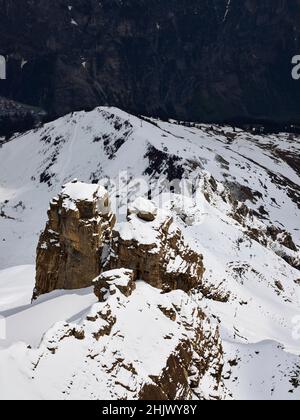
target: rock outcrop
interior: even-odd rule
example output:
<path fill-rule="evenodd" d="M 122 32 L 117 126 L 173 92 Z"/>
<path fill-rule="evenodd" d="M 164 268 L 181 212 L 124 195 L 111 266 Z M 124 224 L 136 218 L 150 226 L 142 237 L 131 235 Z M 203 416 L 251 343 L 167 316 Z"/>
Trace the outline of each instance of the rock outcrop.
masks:
<path fill-rule="evenodd" d="M 59 197 L 52 200 L 48 214 L 49 219 L 39 242 L 37 252 L 37 262 L 36 285 L 34 293 L 34 297 L 50 292 L 56 289 L 77 289 L 91 286 L 94 278 L 101 273 L 101 259 L 106 245 L 109 241 L 116 217 L 110 212 L 110 203 L 107 191 L 98 185 L 90 185 L 75 181 L 64 186 L 63 190 Z"/>
<path fill-rule="evenodd" d="M 134 271 L 135 279 L 142 279 L 154 287 L 167 291 L 178 289 L 188 291 L 199 285 L 202 279 L 204 272 L 203 257 L 191 249 L 185 242 L 181 232 L 174 222 L 170 214 L 156 208 L 155 205 L 147 200 L 140 198 L 135 201 L 129 208 L 128 215 L 128 221 L 117 226 L 113 233 L 111 248 L 111 253 L 107 266 L 111 269 L 126 267 Z"/>
<path fill-rule="evenodd" d="M 186 323 L 186 327 L 194 329 L 195 334 L 192 340 L 182 340 L 170 355 L 163 370 L 159 376 L 152 376 L 152 384 L 147 383 L 142 388 L 139 394 L 139 399 L 144 400 L 176 400 L 207 399 L 214 400 L 221 399 L 222 378 L 223 366 L 223 351 L 218 328 L 213 332 L 204 330 L 203 326 L 207 321 L 205 314 L 197 309 L 194 314 L 196 321 L 194 325 Z M 206 395 L 201 392 L 201 386 L 209 370 L 215 382 L 214 386 L 210 390 L 210 394 Z"/>
<path fill-rule="evenodd" d="M 156 206 L 150 201 L 141 197 L 137 199 L 136 199 L 134 203 L 132 203 L 128 210 L 128 216 L 132 215 L 136 215 L 138 218 L 147 222 L 153 222 L 158 214 L 158 210 Z"/>
<path fill-rule="evenodd" d="M 178 289 L 188 291 L 200 285 L 204 272 L 203 257 L 191 249 L 185 242 L 182 234 L 170 214 L 159 209 L 149 200 L 139 198 L 128 208 L 128 221 L 119 225 L 114 230 L 115 216 L 111 213 L 108 192 L 100 186 L 84 184 L 76 181 L 65 186 L 61 194 L 50 203 L 49 220 L 38 244 L 36 283 L 34 298 L 57 289 L 77 289 L 91 286 L 95 278 L 95 291 L 99 301 L 104 301 L 112 283 L 127 296 L 134 290 L 134 282 L 138 279 L 142 279 L 154 287 L 166 291 Z M 103 271 L 126 269 L 123 273 L 128 280 L 126 284 L 118 284 L 118 277 L 115 272 L 106 273 L 98 277 Z"/>
<path fill-rule="evenodd" d="M 120 269 L 118 270 L 114 270 L 102 273 L 99 277 L 94 280 L 95 287 L 94 288 L 94 292 L 100 302 L 105 302 L 109 296 L 115 294 L 117 288 L 124 296 L 129 297 L 135 289 L 136 285 L 133 270 Z"/>
<path fill-rule="evenodd" d="M 39 349 L 30 350 L 24 347 L 23 361 L 29 359 L 27 366 L 32 378 L 30 385 L 36 389 L 41 376 L 50 384 L 46 391 L 48 398 L 59 393 L 59 398 L 70 399 L 78 399 L 80 394 L 83 399 L 132 400 L 146 400 L 153 399 L 166 400 L 221 399 L 224 393 L 222 374 L 224 362 L 222 345 L 218 327 L 212 324 L 199 307 L 197 301 L 192 297 L 180 290 L 164 293 L 142 281 L 137 282 L 135 290 L 130 291 L 127 287 L 131 282 L 132 274 L 129 270 L 122 269 L 104 273 L 100 278 L 100 286 L 105 282 L 113 293 L 108 293 L 104 302 L 95 303 L 79 324 L 62 322 L 56 325 L 45 335 Z M 62 363 L 66 364 L 66 369 L 61 369 Z"/>

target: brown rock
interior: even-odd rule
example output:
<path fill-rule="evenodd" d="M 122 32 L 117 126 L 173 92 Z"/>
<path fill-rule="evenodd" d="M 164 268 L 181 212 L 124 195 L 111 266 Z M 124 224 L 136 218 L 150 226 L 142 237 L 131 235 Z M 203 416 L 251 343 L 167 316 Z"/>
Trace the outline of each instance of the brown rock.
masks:
<path fill-rule="evenodd" d="M 127 297 L 131 296 L 132 292 L 136 289 L 136 286 L 134 273 L 132 270 L 121 269 L 105 272 L 98 277 L 94 282 L 95 285 L 94 292 L 100 302 L 104 302 L 109 294 L 111 295 L 114 294 L 114 287 L 118 289 L 121 293 Z"/>
<path fill-rule="evenodd" d="M 177 315 L 176 316 L 176 311 L 171 307 L 172 308 L 167 308 L 161 305 L 158 306 L 162 313 L 171 320 L 174 321 L 176 321 Z"/>
<path fill-rule="evenodd" d="M 117 400 L 180 400 L 203 399 L 222 399 L 226 393 L 222 377 L 224 362 L 222 344 L 218 328 L 212 324 L 193 297 L 181 292 L 165 294 L 142 283 L 129 300 L 117 292 L 104 303 L 97 303 L 91 308 L 87 318 L 79 324 L 60 323 L 47 334 L 39 351 L 40 356 L 35 368 L 34 382 L 42 376 L 52 383 L 53 374 L 61 365 L 60 358 L 51 357 L 58 352 L 74 348 L 74 357 L 70 358 L 68 369 L 61 371 L 60 380 L 55 386 L 55 390 L 59 389 L 64 390 L 70 376 L 68 371 L 85 372 L 76 378 L 83 381 L 86 375 L 92 374 L 93 383 L 97 383 L 99 387 L 88 387 L 88 397 L 100 400 L 104 393 Z M 49 366 L 45 371 L 45 364 L 38 363 L 41 358 Z M 67 397 L 74 398 L 77 394 L 71 393 Z M 31 357 L 36 358 L 36 349 Z M 172 315 L 173 309 L 177 316 Z"/>
<path fill-rule="evenodd" d="M 167 291 L 171 290 L 180 289 L 188 291 L 200 285 L 204 272 L 203 257 L 191 249 L 184 241 L 181 231 L 173 222 L 173 218 L 161 211 L 157 210 L 157 214 L 154 221 L 146 222 L 140 218 L 138 213 L 129 212 L 128 221 L 120 226 L 113 234 L 111 255 L 107 265 L 109 269 L 113 269 L 125 267 L 133 270 L 137 279 L 142 279 L 154 287 Z"/>
<path fill-rule="evenodd" d="M 156 216 L 157 216 L 158 210 L 154 204 L 150 201 L 140 197 L 129 207 L 128 212 L 128 216 L 136 214 L 138 218 L 147 222 L 151 222 L 155 220 Z"/>
<path fill-rule="evenodd" d="M 109 242 L 116 217 L 110 212 L 110 206 L 108 194 L 105 189 L 99 186 L 75 182 L 66 185 L 60 195 L 51 202 L 48 214 L 48 220 L 45 230 L 42 234 L 37 249 L 37 262 L 36 285 L 33 298 L 57 289 L 77 289 L 91 286 L 93 279 L 101 272 L 101 259 L 105 246 Z"/>
<path fill-rule="evenodd" d="M 203 399 L 208 397 L 201 395 L 199 388 L 201 381 L 209 370 L 213 379 L 215 392 L 209 396 L 209 399 L 220 399 L 219 392 L 222 386 L 223 360 L 223 351 L 218 328 L 214 333 L 205 331 L 202 324 L 207 322 L 205 314 L 199 310 L 194 314 L 197 325 L 193 325 L 195 333 L 194 340 L 187 339 L 180 342 L 175 350 L 169 357 L 165 367 L 159 376 L 151 376 L 152 384 L 145 384 L 139 394 L 139 400 L 151 400 L 155 395 L 160 400 L 189 400 L 197 396 L 198 399 Z M 186 329 L 191 328 L 191 325 L 185 324 Z"/>
<path fill-rule="evenodd" d="M 291 234 L 288 232 L 277 227 L 273 226 L 267 228 L 267 235 L 271 237 L 273 241 L 278 241 L 278 243 L 291 250 L 292 251 L 296 252 L 298 251 L 297 247 L 294 242 Z"/>
<path fill-rule="evenodd" d="M 36 287 L 34 293 L 34 298 L 57 289 L 77 289 L 91 286 L 96 277 L 95 292 L 99 300 L 105 300 L 106 294 L 113 290 L 112 284 L 128 297 L 134 289 L 134 280 L 142 279 L 154 287 L 167 291 L 178 289 L 187 291 L 200 286 L 204 271 L 203 258 L 186 244 L 179 228 L 173 223 L 173 219 L 169 214 L 157 209 L 153 203 L 142 198 L 135 201 L 128 209 L 128 221 L 114 231 L 115 217 L 111 212 L 108 193 L 102 187 L 75 182 L 65 186 L 61 194 L 51 202 L 48 214 L 49 219 L 38 244 L 37 257 Z M 105 273 L 98 277 L 102 271 L 127 268 L 121 272 Z"/>

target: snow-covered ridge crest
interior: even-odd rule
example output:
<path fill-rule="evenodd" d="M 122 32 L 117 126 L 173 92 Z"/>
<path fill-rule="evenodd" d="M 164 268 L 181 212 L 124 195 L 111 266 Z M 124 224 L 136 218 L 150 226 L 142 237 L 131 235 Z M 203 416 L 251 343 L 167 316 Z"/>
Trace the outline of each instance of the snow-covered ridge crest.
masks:
<path fill-rule="evenodd" d="M 110 213 L 111 209 L 108 192 L 103 186 L 94 184 L 87 184 L 74 179 L 72 182 L 65 184 L 62 188 L 61 196 L 63 199 L 62 207 L 69 209 L 76 210 L 77 206 L 77 203 L 84 202 L 96 202 L 96 207 L 100 214 L 106 214 Z M 52 202 L 57 201 L 57 198 L 53 198 Z"/>
<path fill-rule="evenodd" d="M 93 184 L 87 184 L 82 182 L 78 182 L 76 179 L 71 182 L 63 186 L 62 191 L 62 196 L 68 197 L 72 200 L 77 201 L 93 201 L 95 198 L 100 199 L 104 199 L 107 194 L 107 192 L 102 186 Z"/>
<path fill-rule="evenodd" d="M 22 385 L 17 391 L 21 398 L 40 399 L 150 399 L 158 395 L 161 399 L 223 398 L 224 390 L 220 374 L 222 367 L 222 356 L 221 345 L 218 329 L 212 326 L 193 300 L 181 291 L 164 294 L 140 281 L 135 291 L 128 298 L 115 287 L 105 302 L 94 304 L 79 323 L 58 323 L 46 333 L 38 349 L 32 350 L 21 344 L 15 344 L 12 348 L 0 351 L 0 367 L 6 365 L 12 369 L 10 382 L 1 368 L 0 384 L 6 381 L 8 386 L 2 387 L 1 398 L 11 398 L 15 390 L 12 384 L 17 382 Z M 114 273 L 119 277 L 119 283 L 126 283 L 123 270 L 119 270 Z M 23 365 L 22 371 L 14 368 L 14 363 Z M 185 364 L 181 365 L 178 360 L 184 356 Z M 177 363 L 176 370 L 170 368 Z M 15 362 L 10 358 L 13 354 Z M 63 369 L 58 368 L 63 365 Z"/>

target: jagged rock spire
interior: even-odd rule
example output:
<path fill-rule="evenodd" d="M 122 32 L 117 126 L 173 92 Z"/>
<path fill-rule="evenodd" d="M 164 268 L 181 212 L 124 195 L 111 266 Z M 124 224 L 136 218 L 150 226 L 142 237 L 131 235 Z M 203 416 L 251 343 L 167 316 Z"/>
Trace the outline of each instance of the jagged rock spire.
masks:
<path fill-rule="evenodd" d="M 101 257 L 105 244 L 109 239 L 115 222 L 115 218 L 110 209 L 110 203 L 107 191 L 99 185 L 90 185 L 75 181 L 64 186 L 61 194 L 52 200 L 48 214 L 49 219 L 39 242 L 37 252 L 37 262 L 36 285 L 33 297 L 58 289 L 77 289 L 90 286 L 93 280 L 101 272 Z"/>

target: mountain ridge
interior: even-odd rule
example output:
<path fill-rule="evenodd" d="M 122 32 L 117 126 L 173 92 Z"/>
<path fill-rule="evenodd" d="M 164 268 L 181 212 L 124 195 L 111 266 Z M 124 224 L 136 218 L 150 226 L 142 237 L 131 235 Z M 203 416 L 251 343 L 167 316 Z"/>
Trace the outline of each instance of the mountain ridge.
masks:
<path fill-rule="evenodd" d="M 94 363 L 113 363 L 114 357 L 97 359 L 98 342 L 90 341 L 90 316 L 96 297 L 89 288 L 78 291 L 56 291 L 41 297 L 31 305 L 30 301 L 34 287 L 35 253 L 40 234 L 46 223 L 48 204 L 60 191 L 62 185 L 76 178 L 84 182 L 101 185 L 107 188 L 118 219 L 117 231 L 127 230 L 128 207 L 138 197 L 151 198 L 157 207 L 170 213 L 180 228 L 186 242 L 197 254 L 202 255 L 205 270 L 201 286 L 182 296 L 190 301 L 186 309 L 199 308 L 211 322 L 212 328 L 219 328 L 224 360 L 222 383 L 218 399 L 299 399 L 299 339 L 297 331 L 300 304 L 299 261 L 300 238 L 298 226 L 299 216 L 299 173 L 292 161 L 299 153 L 298 135 L 285 133 L 274 135 L 252 134 L 236 128 L 201 124 L 182 124 L 176 121 L 144 120 L 115 108 L 101 107 L 89 112 L 76 112 L 12 139 L 0 148 L 0 204 L 0 315 L 5 316 L 8 334 L 6 341 L 0 341 L 0 382 L 6 383 L 5 392 L 10 397 L 14 395 L 16 382 L 22 384 L 18 390 L 22 397 L 39 398 L 52 396 L 56 398 L 95 398 L 96 380 L 93 375 Z M 126 304 L 134 310 L 125 311 L 121 317 L 131 325 L 117 323 L 118 337 L 113 340 L 118 349 L 123 335 L 133 334 L 141 345 L 138 359 L 132 347 L 126 345 L 127 363 L 134 359 L 144 364 L 143 351 L 150 355 L 152 346 L 140 341 L 140 323 L 137 330 L 132 327 L 132 317 L 139 320 L 144 286 L 137 282 L 137 294 L 133 293 Z M 164 312 L 146 312 L 149 324 L 155 323 L 155 315 L 168 329 L 175 327 L 174 321 L 168 319 Z M 68 358 L 67 377 L 55 373 L 71 347 L 75 351 L 73 360 Z M 128 370 L 117 363 L 117 382 L 127 385 Z M 161 299 L 162 294 L 146 287 L 153 303 L 170 309 Z M 117 385 L 107 388 L 115 395 L 130 395 Z M 212 382 L 208 376 L 208 386 L 206 398 L 210 399 Z M 85 364 L 86 345 L 93 351 Z M 88 367 L 88 375 L 75 367 L 79 365 Z M 39 355 L 43 361 L 32 371 Z M 153 334 L 152 341 L 161 340 L 162 336 Z M 47 335 L 40 347 L 41 337 L 47 331 Z M 81 340 L 85 327 L 87 340 Z M 47 382 L 53 385 L 40 391 Z M 66 381 L 71 385 L 70 389 L 65 388 Z M 75 386 L 69 379 L 73 374 Z M 17 345 L 20 340 L 28 344 Z M 152 302 L 143 300 L 146 306 Z M 101 366 L 103 376 L 106 368 Z"/>

